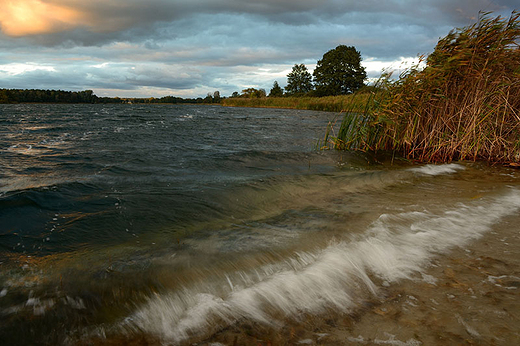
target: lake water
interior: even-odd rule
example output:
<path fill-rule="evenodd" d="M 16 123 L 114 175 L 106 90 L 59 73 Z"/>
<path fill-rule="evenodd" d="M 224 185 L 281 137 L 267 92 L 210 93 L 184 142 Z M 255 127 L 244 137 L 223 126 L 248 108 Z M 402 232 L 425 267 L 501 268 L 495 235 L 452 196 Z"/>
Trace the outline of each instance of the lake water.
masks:
<path fill-rule="evenodd" d="M 520 343 L 520 171 L 509 168 L 466 162 L 437 165 L 413 164 L 391 156 L 377 158 L 357 152 L 316 151 L 316 144 L 335 114 L 309 111 L 231 108 L 187 105 L 0 105 L 0 344 L 98 345 L 107 344 L 221 345 L 340 344 L 442 345 L 466 343 L 508 345 Z"/>

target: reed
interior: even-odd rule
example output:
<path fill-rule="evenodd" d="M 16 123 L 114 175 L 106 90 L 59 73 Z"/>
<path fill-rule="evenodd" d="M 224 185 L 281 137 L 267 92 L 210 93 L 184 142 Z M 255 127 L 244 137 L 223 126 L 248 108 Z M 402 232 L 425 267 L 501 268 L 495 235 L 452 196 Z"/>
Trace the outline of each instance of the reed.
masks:
<path fill-rule="evenodd" d="M 222 105 L 234 107 L 248 107 L 271 108 L 283 108 L 309 110 L 335 112 L 340 112 L 347 107 L 360 111 L 365 107 L 366 101 L 370 96 L 367 92 L 354 97 L 353 95 L 347 95 L 320 97 L 276 97 L 254 98 L 244 98 L 240 97 L 236 98 L 229 98 L 222 100 Z"/>
<path fill-rule="evenodd" d="M 495 162 L 520 162 L 520 13 L 514 12 L 508 20 L 501 17 L 491 18 L 487 12 L 475 25 L 453 31 L 439 41 L 434 51 L 426 60 L 426 68 L 420 69 L 416 66 L 406 71 L 397 82 L 390 83 L 387 78 L 383 78 L 378 92 L 367 99 L 367 105 L 362 113 L 347 111 L 339 128 L 338 135 L 333 137 L 333 125 L 328 128 L 325 140 L 328 146 L 339 149 L 355 149 L 367 151 L 389 150 L 397 152 L 410 159 L 426 162 L 448 162 L 454 160 L 487 160 Z"/>

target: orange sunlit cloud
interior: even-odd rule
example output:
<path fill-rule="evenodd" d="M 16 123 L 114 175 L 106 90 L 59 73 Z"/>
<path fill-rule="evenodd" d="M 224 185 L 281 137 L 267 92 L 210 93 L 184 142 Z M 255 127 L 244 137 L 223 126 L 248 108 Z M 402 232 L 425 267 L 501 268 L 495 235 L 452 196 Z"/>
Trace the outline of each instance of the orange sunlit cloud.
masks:
<path fill-rule="evenodd" d="M 69 29 L 76 26 L 86 24 L 86 16 L 79 11 L 63 5 L 51 4 L 47 3 L 43 0 L 0 0 L 1 5 L 0 18 L 0 25 L 2 32 L 10 36 L 23 36 L 37 34 L 45 34 L 57 32 Z"/>

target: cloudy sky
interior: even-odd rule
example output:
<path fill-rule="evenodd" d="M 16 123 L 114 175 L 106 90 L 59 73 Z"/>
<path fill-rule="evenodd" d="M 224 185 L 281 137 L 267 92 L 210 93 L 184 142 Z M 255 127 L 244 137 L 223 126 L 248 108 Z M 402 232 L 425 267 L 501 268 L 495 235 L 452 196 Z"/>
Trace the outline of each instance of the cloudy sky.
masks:
<path fill-rule="evenodd" d="M 376 77 L 386 65 L 399 69 L 402 62 L 432 51 L 437 41 L 455 27 L 463 27 L 474 23 L 480 10 L 493 12 L 508 17 L 515 8 L 516 0 L 282 0 L 24 0 L 0 0 L 0 88 L 83 90 L 91 89 L 99 96 L 143 97 L 172 95 L 183 97 L 198 97 L 217 90 L 224 96 L 249 87 L 270 89 L 276 79 L 283 88 L 293 65 L 303 63 L 312 71 L 323 54 L 341 44 L 354 46 L 361 52 L 369 77 Z"/>

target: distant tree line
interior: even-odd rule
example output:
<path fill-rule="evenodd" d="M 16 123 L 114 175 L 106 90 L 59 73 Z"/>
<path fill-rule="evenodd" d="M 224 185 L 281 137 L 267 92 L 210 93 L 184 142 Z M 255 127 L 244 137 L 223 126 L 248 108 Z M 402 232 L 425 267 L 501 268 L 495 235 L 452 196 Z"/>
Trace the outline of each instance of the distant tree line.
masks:
<path fill-rule="evenodd" d="M 72 91 L 53 90 L 19 89 L 0 89 L 0 103 L 95 103 L 98 101 L 98 97 L 94 94 L 92 90 L 78 91 L 80 92 Z"/>
<path fill-rule="evenodd" d="M 192 104 L 215 103 L 219 103 L 221 99 L 219 90 L 208 94 L 207 98 L 184 98 L 171 96 L 167 96 L 159 98 L 149 97 L 151 98 L 131 98 L 109 97 L 99 97 L 94 94 L 92 90 L 78 91 L 49 90 L 29 89 L 0 89 L 0 104 L 4 103 L 99 103 L 106 104 L 110 103 L 117 104 L 129 103 L 144 104 L 148 104 L 152 103 L 157 104 L 173 104 L 188 103 Z"/>

